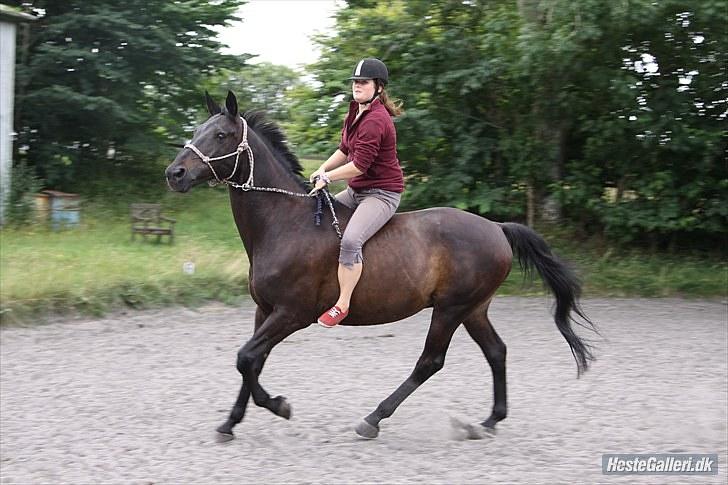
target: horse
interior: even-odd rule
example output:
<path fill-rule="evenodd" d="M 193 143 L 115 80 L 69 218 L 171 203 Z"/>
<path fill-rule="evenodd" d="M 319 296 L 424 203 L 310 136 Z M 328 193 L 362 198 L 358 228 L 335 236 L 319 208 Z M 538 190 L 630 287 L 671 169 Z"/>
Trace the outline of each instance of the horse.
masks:
<path fill-rule="evenodd" d="M 471 426 L 491 434 L 507 414 L 506 373 L 506 347 L 489 320 L 488 310 L 495 293 L 511 271 L 514 252 L 527 275 L 537 272 L 555 298 L 554 321 L 569 346 L 577 364 L 577 376 L 584 372 L 594 358 L 591 345 L 575 334 L 572 323 L 597 330 L 578 304 L 582 284 L 567 264 L 555 256 L 543 238 L 528 227 L 515 223 L 498 223 L 465 211 L 444 207 L 397 213 L 364 247 L 365 266 L 351 301 L 350 313 L 341 326 L 375 325 L 396 322 L 431 307 L 432 315 L 423 351 L 407 379 L 355 427 L 356 434 L 368 439 L 379 436 L 379 425 L 415 390 L 443 367 L 449 344 L 456 329 L 462 324 L 485 356 L 493 374 L 493 406 L 488 419 Z M 253 336 L 238 351 L 236 365 L 243 382 L 228 419 L 216 429 L 220 441 L 234 439 L 233 428 L 243 420 L 249 400 L 288 420 L 293 410 L 284 396 L 271 397 L 258 380 L 268 355 L 276 345 L 295 332 L 310 326 L 338 297 L 337 265 L 340 240 L 328 226 L 330 219 L 345 228 L 352 211 L 332 198 L 322 226 L 312 223 L 312 213 L 317 205 L 302 174 L 302 168 L 280 129 L 260 112 L 239 113 L 237 98 L 229 91 L 223 108 L 205 93 L 209 118 L 195 129 L 193 137 L 164 171 L 169 189 L 183 193 L 204 182 L 228 184 L 233 217 L 249 260 L 249 292 L 256 305 Z"/>

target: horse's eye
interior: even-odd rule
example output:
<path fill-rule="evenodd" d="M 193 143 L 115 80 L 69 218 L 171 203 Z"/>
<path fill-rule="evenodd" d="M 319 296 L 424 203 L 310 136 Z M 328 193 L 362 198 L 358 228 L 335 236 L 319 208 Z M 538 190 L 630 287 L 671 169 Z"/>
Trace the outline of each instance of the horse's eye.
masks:
<path fill-rule="evenodd" d="M 221 139 L 225 138 L 226 134 L 222 132 L 220 132 L 217 134 L 217 138 L 220 139 Z"/>

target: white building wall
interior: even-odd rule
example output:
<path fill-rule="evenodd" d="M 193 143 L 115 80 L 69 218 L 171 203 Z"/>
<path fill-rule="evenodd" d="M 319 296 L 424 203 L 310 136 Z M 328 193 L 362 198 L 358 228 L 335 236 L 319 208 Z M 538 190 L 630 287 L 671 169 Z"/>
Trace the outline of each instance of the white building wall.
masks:
<path fill-rule="evenodd" d="M 0 226 L 5 222 L 6 205 L 8 201 L 12 163 L 13 112 L 14 92 L 15 51 L 16 43 L 16 27 L 14 23 L 0 21 Z"/>

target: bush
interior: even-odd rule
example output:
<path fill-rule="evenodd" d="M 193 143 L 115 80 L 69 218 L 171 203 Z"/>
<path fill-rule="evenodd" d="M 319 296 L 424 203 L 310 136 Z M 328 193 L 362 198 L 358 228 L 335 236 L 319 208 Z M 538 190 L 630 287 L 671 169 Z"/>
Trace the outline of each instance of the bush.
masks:
<path fill-rule="evenodd" d="M 13 168 L 13 172 L 11 178 L 9 195 L 6 214 L 6 220 L 8 224 L 18 226 L 30 224 L 33 220 L 35 206 L 34 197 L 44 185 L 43 180 L 36 176 L 34 169 L 26 164 L 25 161 L 22 161 Z"/>

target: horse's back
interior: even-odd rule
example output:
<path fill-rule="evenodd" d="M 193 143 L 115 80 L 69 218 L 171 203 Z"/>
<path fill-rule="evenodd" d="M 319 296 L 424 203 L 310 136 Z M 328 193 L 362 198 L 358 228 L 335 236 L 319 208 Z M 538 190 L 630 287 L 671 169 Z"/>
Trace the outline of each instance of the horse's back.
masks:
<path fill-rule="evenodd" d="M 469 244 L 476 246 L 489 246 L 488 254 L 511 256 L 510 246 L 499 224 L 481 216 L 458 209 L 446 207 L 436 207 L 420 210 L 397 213 L 383 230 L 401 231 L 410 234 L 412 238 L 423 240 L 431 244 L 436 242 L 445 243 L 448 247 L 452 244 L 463 246 Z"/>
<path fill-rule="evenodd" d="M 371 307 L 402 308 L 403 313 L 413 313 L 424 307 L 435 305 L 441 299 L 456 299 L 465 295 L 480 294 L 484 295 L 491 294 L 500 284 L 510 269 L 512 254 L 510 246 L 499 225 L 482 217 L 452 208 L 431 208 L 422 210 L 398 213 L 373 237 L 364 246 L 364 271 L 354 296 L 355 304 L 358 295 Z M 393 304 L 395 300 L 407 299 L 407 303 Z"/>

